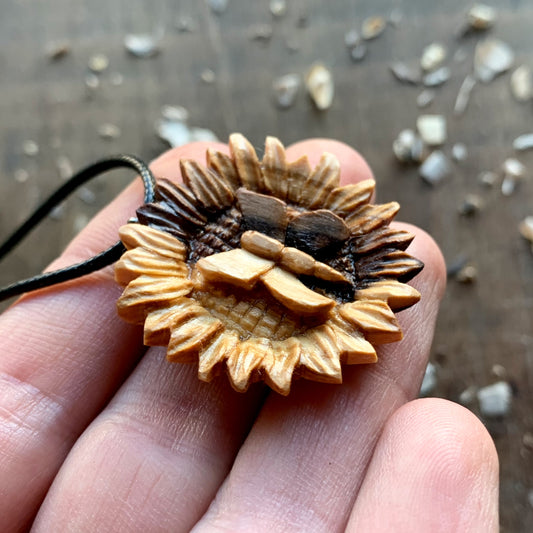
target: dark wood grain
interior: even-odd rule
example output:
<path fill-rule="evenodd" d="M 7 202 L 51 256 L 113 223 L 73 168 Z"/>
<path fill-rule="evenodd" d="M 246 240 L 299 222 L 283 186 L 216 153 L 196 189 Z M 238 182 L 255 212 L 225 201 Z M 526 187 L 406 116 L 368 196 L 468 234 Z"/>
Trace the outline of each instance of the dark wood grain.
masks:
<path fill-rule="evenodd" d="M 209 127 L 222 139 L 235 130 L 244 133 L 260 151 L 266 134 L 278 136 L 286 145 L 306 137 L 333 137 L 357 148 L 368 160 L 377 178 L 380 202 L 396 200 L 402 204 L 401 219 L 420 225 L 434 236 L 450 263 L 463 254 L 479 269 L 478 282 L 468 287 L 450 281 L 437 330 L 432 359 L 440 367 L 437 394 L 455 401 L 468 386 L 484 386 L 497 380 L 491 370 L 496 363 L 504 366 L 515 391 L 511 415 L 500 421 L 486 421 L 499 449 L 501 465 L 501 529 L 512 532 L 533 531 L 533 510 L 528 501 L 528 491 L 533 490 L 533 452 L 521 445 L 524 433 L 533 431 L 533 255 L 516 230 L 519 220 L 533 213 L 533 152 L 520 155 L 530 174 L 517 194 L 505 199 L 497 189 L 482 189 L 475 179 L 480 171 L 498 168 L 506 157 L 512 155 L 511 141 L 518 135 L 532 130 L 533 106 L 512 101 L 506 74 L 489 85 L 476 86 L 465 117 L 452 117 L 453 104 L 461 82 L 470 70 L 476 35 L 459 41 L 454 36 L 462 17 L 464 0 L 425 1 L 377 0 L 289 1 L 290 11 L 284 19 L 272 21 L 267 2 L 230 0 L 228 12 L 215 17 L 201 1 L 174 2 L 161 2 L 167 10 L 162 53 L 144 61 L 127 55 L 121 42 L 129 23 L 121 2 L 68 0 L 0 0 L 0 202 L 0 239 L 4 238 L 45 196 L 61 183 L 56 166 L 57 157 L 67 155 L 75 169 L 111 153 L 125 151 L 149 159 L 166 149 L 152 129 L 163 104 L 179 104 L 189 109 L 191 125 Z M 399 168 L 391 154 L 391 143 L 401 129 L 414 126 L 419 112 L 414 101 L 420 89 L 397 84 L 387 68 L 390 61 L 418 58 L 424 46 L 438 39 L 454 51 L 461 46 L 469 58 L 463 63 L 452 62 L 452 79 L 441 89 L 429 110 L 449 116 L 449 153 L 452 142 L 465 142 L 469 151 L 469 159 L 455 168 L 452 176 L 435 189 L 424 184 L 413 169 Z M 127 172 L 118 172 L 89 185 L 97 200 L 88 206 L 76 195 L 66 205 L 61 220 L 47 220 L 3 263 L 0 275 L 1 285 L 39 271 L 58 254 L 79 227 L 132 178 Z M 292 108 L 280 111 L 272 103 L 271 84 L 275 77 L 290 72 L 304 73 L 317 59 L 331 66 L 336 82 L 336 94 L 332 109 L 320 114 L 302 93 Z M 528 0 L 504 0 L 492 2 L 500 11 L 493 34 L 511 43 L 517 54 L 517 62 L 533 65 L 533 4 Z M 372 13 L 388 14 L 392 8 L 400 8 L 405 16 L 397 28 L 389 27 L 379 39 L 370 43 L 368 55 L 359 65 L 351 62 L 343 42 L 344 32 Z M 110 69 L 101 76 L 101 87 L 89 98 L 83 81 L 90 55 L 103 51 L 110 57 Z M 466 194 L 474 192 L 482 197 L 486 208 L 474 218 L 459 217 L 456 209 Z M 51 41 L 69 40 L 73 52 L 63 59 L 51 64 L 44 51 Z M 249 40 L 249 27 L 260 23 L 273 23 L 273 40 L 265 45 Z M 121 127 L 122 137 L 109 142 L 98 137 L 96 128 L 106 121 Z M 179 13 L 190 15 L 198 26 L 193 33 L 178 33 L 172 23 Z M 158 2 L 146 2 L 144 9 L 129 12 L 133 21 L 145 21 Z M 24 155 L 21 147 L 27 138 L 40 144 L 40 152 L 35 158 Z M 200 75 L 204 68 L 213 68 L 217 80 L 211 85 L 201 82 Z M 109 82 L 114 71 L 124 75 L 124 84 L 116 87 Z M 25 169 L 30 177 L 24 184 L 13 179 L 18 169 Z M 301 10 L 308 14 L 308 26 L 296 27 Z M 287 38 L 299 44 L 299 50 L 291 53 L 287 47 Z"/>

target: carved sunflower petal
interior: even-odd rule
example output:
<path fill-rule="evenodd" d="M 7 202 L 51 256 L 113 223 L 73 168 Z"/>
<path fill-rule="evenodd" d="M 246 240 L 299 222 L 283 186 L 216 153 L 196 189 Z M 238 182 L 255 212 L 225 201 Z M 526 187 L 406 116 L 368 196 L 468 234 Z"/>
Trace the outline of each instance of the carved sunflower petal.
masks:
<path fill-rule="evenodd" d="M 288 169 L 284 145 L 276 138 L 272 137 L 267 137 L 265 145 L 265 151 L 262 163 L 264 186 L 266 191 L 283 200 L 286 200 L 288 189 Z"/>
<path fill-rule="evenodd" d="M 298 342 L 301 344 L 300 366 L 300 373 L 305 378 L 328 383 L 342 383 L 342 377 L 340 359 L 340 351 L 337 345 L 335 333 L 328 325 L 323 325 L 307 331 L 306 334 L 297 337 Z"/>
<path fill-rule="evenodd" d="M 117 302 L 117 308 L 119 315 L 128 322 L 137 323 L 142 323 L 149 312 L 154 309 L 169 305 L 175 300 L 190 293 L 193 288 L 193 284 L 189 280 L 177 278 L 155 278 L 143 275 L 130 282 Z"/>
<path fill-rule="evenodd" d="M 359 209 L 352 215 L 347 217 L 346 221 L 353 235 L 357 236 L 374 231 L 375 229 L 389 224 L 401 207 L 397 202 L 391 202 L 386 204 L 372 205 L 366 205 Z"/>
<path fill-rule="evenodd" d="M 187 252 L 186 246 L 179 240 L 173 237 L 167 233 L 141 224 L 132 223 L 122 226 L 119 230 L 119 236 L 125 247 L 129 250 L 137 247 L 141 247 L 162 256 L 174 258 L 179 261 L 185 261 Z"/>
<path fill-rule="evenodd" d="M 263 190 L 263 178 L 258 158 L 256 153 L 250 142 L 242 135 L 235 133 L 229 136 L 229 147 L 242 185 L 247 189 L 259 192 Z"/>
<path fill-rule="evenodd" d="M 214 376 L 215 367 L 226 360 L 229 355 L 234 352 L 235 348 L 240 342 L 239 336 L 236 332 L 224 331 L 214 339 L 211 344 L 201 351 L 199 356 L 198 375 L 199 379 L 207 382 L 211 381 Z"/>
<path fill-rule="evenodd" d="M 377 355 L 375 349 L 372 344 L 365 339 L 363 334 L 352 325 L 341 317 L 337 308 L 331 312 L 328 324 L 335 333 L 340 351 L 341 362 L 347 364 L 362 364 L 373 363 L 377 361 Z"/>
<path fill-rule="evenodd" d="M 335 325 L 331 325 L 336 337 L 340 352 L 341 359 L 343 363 L 352 365 L 355 364 L 365 364 L 377 362 L 377 355 L 375 350 L 371 343 L 366 340 L 362 334 L 351 330 L 344 329 Z"/>
<path fill-rule="evenodd" d="M 209 169 L 216 174 L 219 178 L 224 180 L 233 191 L 236 191 L 241 185 L 234 162 L 230 157 L 223 153 L 212 148 L 208 148 L 206 158 Z"/>
<path fill-rule="evenodd" d="M 219 334 L 224 328 L 223 323 L 219 320 L 207 313 L 205 314 L 185 321 L 177 327 L 174 325 L 168 346 L 167 354 L 167 358 L 170 362 L 191 363 L 196 362 L 200 350 L 209 344 L 215 335 Z"/>
<path fill-rule="evenodd" d="M 402 333 L 398 323 L 394 314 L 390 308 L 384 301 L 378 300 L 370 300 L 366 301 L 358 301 L 342 305 L 339 308 L 340 316 L 357 328 L 362 330 L 367 340 L 374 344 L 381 344 L 399 341 L 402 339 Z"/>
<path fill-rule="evenodd" d="M 411 306 L 418 302 L 421 296 L 417 290 L 409 285 L 393 280 L 384 280 L 372 283 L 370 286 L 364 289 L 357 291 L 356 296 L 357 300 L 382 300 L 386 302 L 392 310 L 400 310 Z"/>
<path fill-rule="evenodd" d="M 411 279 L 423 269 L 424 263 L 404 252 L 391 252 L 379 258 L 376 262 L 369 260 L 364 263 L 362 261 L 359 263 L 361 268 L 364 272 L 365 277 L 370 278 L 385 278 L 389 277 L 398 279 L 399 281 L 406 282 Z"/>
<path fill-rule="evenodd" d="M 308 157 L 305 155 L 295 161 L 288 164 L 288 182 L 287 201 L 296 204 L 300 204 L 301 196 L 305 184 L 311 173 L 311 168 Z"/>
<path fill-rule="evenodd" d="M 251 289 L 263 274 L 275 266 L 275 262 L 261 258 L 242 249 L 237 248 L 229 251 L 220 253 L 200 259 L 196 265 L 198 269 L 206 279 L 212 282 L 223 282 L 247 289 Z"/>
<path fill-rule="evenodd" d="M 365 254 L 384 248 L 395 248 L 399 250 L 405 250 L 414 239 L 414 235 L 406 231 L 393 229 L 388 226 L 385 226 L 374 231 L 366 235 L 363 235 L 354 242 L 354 251 L 358 254 Z"/>
<path fill-rule="evenodd" d="M 335 301 L 311 290 L 307 287 L 291 273 L 285 271 L 278 267 L 274 267 L 260 277 L 268 290 L 277 300 L 290 310 L 303 315 L 318 315 L 326 312 L 335 306 Z"/>
<path fill-rule="evenodd" d="M 289 394 L 295 367 L 299 362 L 300 358 L 301 344 L 292 337 L 283 341 L 279 341 L 273 342 L 271 351 L 266 353 L 263 360 L 262 369 L 265 371 L 264 380 L 272 389 L 280 394 L 285 395 Z"/>
<path fill-rule="evenodd" d="M 180 240 L 186 241 L 189 236 L 189 231 L 186 223 L 182 225 L 182 219 L 178 215 L 163 206 L 163 204 L 149 203 L 138 208 L 136 212 L 139 222 L 143 224 L 165 232 Z"/>
<path fill-rule="evenodd" d="M 182 297 L 175 301 L 171 306 L 152 311 L 146 316 L 144 331 L 144 344 L 150 346 L 167 345 L 170 339 L 172 329 L 182 322 L 197 316 L 202 316 L 208 312 L 190 298 Z"/>
<path fill-rule="evenodd" d="M 318 164 L 304 184 L 300 200 L 302 204 L 310 209 L 315 209 L 323 206 L 326 199 L 335 188 L 338 187 L 340 178 L 340 163 L 335 155 L 326 152 L 322 156 Z"/>
<path fill-rule="evenodd" d="M 207 222 L 206 218 L 199 208 L 198 203 L 190 191 L 181 184 L 175 184 L 166 179 L 159 179 L 155 191 L 157 200 L 163 202 L 165 206 L 177 213 L 191 226 L 201 226 Z"/>
<path fill-rule="evenodd" d="M 369 203 L 375 188 L 375 182 L 372 178 L 355 184 L 351 184 L 334 188 L 326 199 L 323 207 L 332 211 L 338 215 L 345 217 L 361 206 Z"/>
<path fill-rule="evenodd" d="M 174 277 L 187 278 L 188 273 L 188 269 L 185 263 L 181 261 L 177 261 L 173 258 L 162 256 L 142 248 L 137 248 L 124 253 L 115 265 L 115 279 L 120 285 L 125 286 L 134 279 L 142 275 L 146 275 L 154 277 L 162 277 L 169 276 Z"/>
<path fill-rule="evenodd" d="M 230 188 L 226 182 L 216 174 L 203 167 L 195 160 L 189 160 L 181 159 L 180 164 L 181 170 L 184 182 L 191 190 L 202 205 L 208 210 L 219 210 L 231 205 L 234 197 Z"/>
<path fill-rule="evenodd" d="M 232 386 L 239 392 L 245 392 L 249 386 L 252 375 L 261 365 L 264 358 L 268 356 L 272 349 L 272 345 L 270 340 L 263 338 L 254 338 L 240 343 L 228 357 L 226 363 L 228 372 Z"/>

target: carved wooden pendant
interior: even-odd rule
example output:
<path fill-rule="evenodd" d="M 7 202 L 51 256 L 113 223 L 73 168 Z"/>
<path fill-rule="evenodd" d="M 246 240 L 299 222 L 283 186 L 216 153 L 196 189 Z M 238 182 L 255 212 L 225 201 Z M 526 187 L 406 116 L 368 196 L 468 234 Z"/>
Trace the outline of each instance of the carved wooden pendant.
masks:
<path fill-rule="evenodd" d="M 281 141 L 268 137 L 262 162 L 251 145 L 241 134 L 232 134 L 229 141 L 231 157 L 210 149 L 207 153 L 207 167 L 189 159 L 180 161 L 184 184 L 158 181 L 155 202 L 137 209 L 138 221 L 121 227 L 120 236 L 127 250 L 115 267 L 116 280 L 126 288 L 118 302 L 118 314 L 129 322 L 143 324 L 145 345 L 167 345 L 168 361 L 197 364 L 199 379 L 209 381 L 224 368 L 234 389 L 244 392 L 252 381 L 263 380 L 279 394 L 288 394 L 294 376 L 330 383 L 342 382 L 341 364 L 374 363 L 377 359 L 375 345 L 399 341 L 403 336 L 393 312 L 414 305 L 421 295 L 406 283 L 424 267 L 422 263 L 405 252 L 414 236 L 388 226 L 400 207 L 396 202 L 380 205 L 369 204 L 375 186 L 372 180 L 339 187 L 340 164 L 333 155 L 324 153 L 317 167 L 311 170 L 307 157 L 288 163 Z"/>

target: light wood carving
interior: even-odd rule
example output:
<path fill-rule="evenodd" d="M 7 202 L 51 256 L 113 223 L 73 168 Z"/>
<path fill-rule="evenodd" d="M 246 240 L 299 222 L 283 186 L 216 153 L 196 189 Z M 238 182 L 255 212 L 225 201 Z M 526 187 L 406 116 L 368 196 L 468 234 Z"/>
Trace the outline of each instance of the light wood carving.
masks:
<path fill-rule="evenodd" d="M 160 180 L 156 188 L 156 201 L 137 210 L 138 222 L 121 227 L 120 236 L 127 250 L 115 267 L 116 280 L 126 288 L 117 304 L 119 315 L 131 323 L 144 324 L 145 345 L 166 345 L 168 361 L 197 364 L 199 379 L 209 381 L 224 369 L 236 391 L 245 391 L 253 381 L 263 380 L 278 393 L 287 395 L 295 376 L 333 384 L 342 382 L 342 364 L 364 364 L 377 362 L 376 345 L 399 341 L 403 336 L 393 311 L 404 309 L 416 303 L 421 295 L 407 283 L 424 265 L 405 251 L 414 236 L 388 226 L 400 208 L 396 202 L 380 205 L 369 204 L 375 187 L 372 180 L 340 187 L 340 166 L 335 156 L 325 153 L 314 170 L 306 157 L 288 163 L 283 145 L 275 138 L 267 137 L 264 157 L 260 162 L 252 145 L 241 134 L 232 134 L 229 142 L 231 157 L 209 148 L 205 167 L 192 160 L 181 160 L 182 185 Z"/>

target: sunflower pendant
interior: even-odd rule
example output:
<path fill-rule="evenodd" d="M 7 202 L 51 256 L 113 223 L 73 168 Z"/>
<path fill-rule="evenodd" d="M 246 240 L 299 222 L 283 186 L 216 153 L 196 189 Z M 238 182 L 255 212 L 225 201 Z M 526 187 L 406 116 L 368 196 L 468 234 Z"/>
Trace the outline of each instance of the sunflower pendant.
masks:
<path fill-rule="evenodd" d="M 294 376 L 329 383 L 342 383 L 341 365 L 377 362 L 376 345 L 399 341 L 403 336 L 393 312 L 415 305 L 421 295 L 406 283 L 424 267 L 422 263 L 405 252 L 414 235 L 388 226 L 400 208 L 396 202 L 380 205 L 369 204 L 375 186 L 372 180 L 339 187 L 340 166 L 337 158 L 325 152 L 316 168 L 311 169 L 306 156 L 288 163 L 283 145 L 275 138 L 267 137 L 263 160 L 259 161 L 253 146 L 239 133 L 229 138 L 231 157 L 209 148 L 206 168 L 191 160 L 180 161 L 183 183 L 177 185 L 163 179 L 158 182 L 155 201 L 137 209 L 138 222 L 125 225 L 120 230 L 121 239 L 127 250 L 115 266 L 115 278 L 125 289 L 117 304 L 119 315 L 128 322 L 144 325 L 144 342 L 147 346 L 166 345 L 168 361 L 197 364 L 199 380 L 208 381 L 225 369 L 234 389 L 243 393 L 252 382 L 262 380 L 280 394 L 288 395 Z"/>

